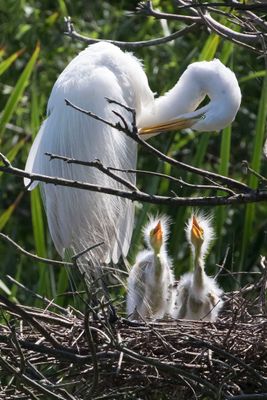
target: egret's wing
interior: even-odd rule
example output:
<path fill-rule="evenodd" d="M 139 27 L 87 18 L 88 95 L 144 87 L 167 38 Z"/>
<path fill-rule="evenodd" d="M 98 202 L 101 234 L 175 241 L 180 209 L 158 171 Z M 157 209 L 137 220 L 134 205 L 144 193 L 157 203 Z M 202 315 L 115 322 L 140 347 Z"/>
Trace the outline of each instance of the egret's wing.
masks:
<path fill-rule="evenodd" d="M 114 110 L 119 113 L 130 127 L 133 115 L 121 107 L 107 102 L 107 97 L 132 107 L 141 106 L 136 100 L 136 88 L 133 84 L 127 68 L 127 60 L 136 65 L 135 69 L 147 83 L 145 75 L 136 59 L 123 53 L 115 47 L 104 43 L 86 50 L 73 60 L 59 77 L 52 91 L 48 106 L 49 116 L 42 126 L 30 153 L 26 168 L 29 171 L 117 189 L 127 190 L 123 185 L 94 168 L 65 163 L 59 160 L 50 160 L 45 154 L 46 152 L 65 156 L 81 160 L 91 161 L 98 159 L 106 166 L 131 170 L 136 164 L 136 143 L 124 134 L 99 121 L 87 116 L 65 104 L 66 98 L 77 106 L 91 111 L 114 124 L 121 120 L 113 114 Z M 90 253 L 90 261 L 98 265 L 112 258 L 116 263 L 121 253 L 127 254 L 131 237 L 133 224 L 133 206 L 131 201 L 115 196 L 48 184 L 42 184 L 42 188 L 49 228 L 54 243 L 61 256 L 68 247 L 76 253 L 95 244 L 104 241 L 103 245 Z M 131 174 L 115 172 L 125 179 L 135 184 L 135 176 Z M 140 78 L 138 84 L 142 84 Z M 112 51 L 108 52 L 109 47 Z"/>

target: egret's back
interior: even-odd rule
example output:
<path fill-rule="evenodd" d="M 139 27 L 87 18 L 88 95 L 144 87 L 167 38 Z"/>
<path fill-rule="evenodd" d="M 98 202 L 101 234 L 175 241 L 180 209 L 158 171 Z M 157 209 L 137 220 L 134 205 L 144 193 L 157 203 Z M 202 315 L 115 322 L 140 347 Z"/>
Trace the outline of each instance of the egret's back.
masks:
<path fill-rule="evenodd" d="M 91 46 L 79 54 L 66 68 L 59 77 L 54 86 L 48 104 L 48 117 L 43 123 L 32 147 L 26 166 L 27 171 L 84 182 L 117 189 L 127 189 L 122 185 L 94 168 L 70 164 L 57 160 L 50 161 L 48 156 L 44 156 L 46 152 L 86 161 L 100 160 L 105 166 L 125 169 L 134 168 L 136 164 L 136 143 L 124 134 L 66 105 L 65 99 L 84 109 L 88 110 L 113 123 L 118 122 L 119 118 L 114 115 L 113 110 L 117 111 L 131 127 L 132 115 L 121 107 L 107 102 L 106 97 L 140 110 L 148 102 L 153 100 L 153 96 L 148 86 L 147 79 L 138 60 L 130 54 L 124 53 L 115 46 L 105 43 L 99 43 Z M 129 200 L 104 194 L 41 183 L 50 232 L 57 251 L 63 256 L 66 249 L 70 249 L 76 253 L 104 240 L 104 244 L 90 253 L 90 260 L 96 265 L 100 265 L 112 258 L 115 264 L 121 254 L 127 255 L 133 227 L 133 206 Z M 134 174 L 116 173 L 131 182 L 135 182 Z"/>

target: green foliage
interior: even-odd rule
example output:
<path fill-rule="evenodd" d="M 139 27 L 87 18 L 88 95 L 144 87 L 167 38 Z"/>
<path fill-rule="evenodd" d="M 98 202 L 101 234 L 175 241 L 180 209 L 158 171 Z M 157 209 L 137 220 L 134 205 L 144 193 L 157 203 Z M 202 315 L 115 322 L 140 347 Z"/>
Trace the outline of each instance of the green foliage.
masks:
<path fill-rule="evenodd" d="M 64 36 L 64 16 L 71 15 L 77 30 L 91 37 L 133 41 L 149 39 L 162 36 L 163 30 L 160 22 L 152 18 L 147 19 L 136 16 L 125 16 L 125 10 L 133 11 L 137 3 L 124 0 L 118 2 L 108 1 L 86 3 L 79 0 L 74 2 L 61 0 L 50 2 L 26 0 L 8 0 L 0 4 L 1 47 L 0 52 L 0 104 L 2 111 L 0 118 L 1 151 L 17 166 L 24 167 L 33 138 L 45 116 L 46 104 L 54 82 L 67 63 L 85 46 Z M 262 160 L 262 148 L 265 132 L 267 100 L 267 81 L 264 62 L 242 48 L 222 40 L 218 36 L 201 31 L 191 34 L 172 43 L 154 47 L 136 50 L 135 54 L 143 60 L 152 90 L 160 94 L 171 88 L 189 63 L 199 60 L 207 60 L 217 57 L 234 69 L 240 82 L 243 95 L 242 105 L 235 122 L 222 133 L 202 134 L 183 132 L 152 138 L 151 143 L 167 154 L 184 162 L 242 180 L 246 180 L 241 164 L 243 159 L 248 160 L 254 169 L 266 176 L 267 166 Z M 244 219 L 244 206 L 228 207 L 217 207 L 205 210 L 214 214 L 218 239 L 207 262 L 211 273 L 216 271 L 215 264 L 221 262 L 229 245 L 230 251 L 226 264 L 227 269 L 252 271 L 257 268 L 259 255 L 264 254 L 266 246 L 266 207 L 263 203 L 247 207 Z M 42 256 L 58 257 L 47 232 L 47 226 L 39 191 L 23 193 L 23 183 L 14 177 L 0 174 L 0 228 L 26 249 Z M 12 248 L 0 242 L 1 276 L 0 288 L 7 284 L 4 277 L 7 273 L 18 278 L 28 286 L 47 296 L 54 296 L 68 289 L 67 273 L 31 261 L 25 257 L 17 254 Z M 129 260 L 133 261 L 138 250 L 143 247 L 142 228 L 147 219 L 147 213 L 166 212 L 173 220 L 169 245 L 170 253 L 173 258 L 177 277 L 189 268 L 189 253 L 184 234 L 184 225 L 191 210 L 184 207 L 175 208 L 157 207 L 146 204 L 137 204 L 136 225 Z M 165 180 L 138 175 L 138 186 L 147 192 L 168 195 L 173 191 L 181 195 L 205 195 L 213 193 L 205 191 L 198 193 Z M 140 148 L 138 167 L 180 177 L 189 182 L 200 182 L 195 177 L 183 171 L 178 171 L 152 157 Z M 157 6 L 167 12 L 174 12 L 172 2 L 159 1 Z M 179 29 L 180 22 L 168 22 L 171 31 Z M 225 288 L 232 288 L 233 282 L 226 278 L 222 283 Z M 259 181 L 249 176 L 248 182 L 256 188 Z M 17 295 L 13 286 L 11 295 Z"/>

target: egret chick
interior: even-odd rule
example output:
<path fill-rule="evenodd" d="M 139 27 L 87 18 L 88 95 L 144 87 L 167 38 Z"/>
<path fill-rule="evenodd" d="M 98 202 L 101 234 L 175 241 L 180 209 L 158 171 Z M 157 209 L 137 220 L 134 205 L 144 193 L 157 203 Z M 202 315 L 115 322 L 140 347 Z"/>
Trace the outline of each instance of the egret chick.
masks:
<path fill-rule="evenodd" d="M 187 319 L 198 320 L 215 321 L 223 304 L 221 297 L 223 292 L 219 287 L 215 279 L 208 276 L 205 272 L 205 258 L 212 240 L 214 239 L 214 231 L 211 225 L 211 218 L 200 215 L 192 215 L 186 227 L 186 233 L 187 239 L 190 245 L 193 256 L 194 268 L 194 272 L 187 273 L 182 276 L 177 287 L 176 297 L 173 310 L 172 317 L 179 319 Z"/>
<path fill-rule="evenodd" d="M 172 287 L 174 282 L 171 261 L 167 254 L 166 246 L 166 242 L 168 235 L 168 219 L 165 215 L 155 218 L 151 217 L 144 230 L 144 236 L 148 249 L 142 251 L 137 255 L 135 264 L 130 272 L 128 282 L 127 305 L 127 313 L 130 319 L 138 319 L 139 316 L 144 319 L 151 318 L 158 319 L 170 314 L 172 307 Z"/>

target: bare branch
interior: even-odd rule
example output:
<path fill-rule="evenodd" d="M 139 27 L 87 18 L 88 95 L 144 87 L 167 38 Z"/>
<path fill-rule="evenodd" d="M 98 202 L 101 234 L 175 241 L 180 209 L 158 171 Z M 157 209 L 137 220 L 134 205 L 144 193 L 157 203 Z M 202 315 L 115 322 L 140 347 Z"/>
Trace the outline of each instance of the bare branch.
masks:
<path fill-rule="evenodd" d="M 139 144 L 144 147 L 151 153 L 155 155 L 160 159 L 174 166 L 196 174 L 204 177 L 216 180 L 229 187 L 246 193 L 249 193 L 253 190 L 246 185 L 233 179 L 211 172 L 198 168 L 189 165 L 174 159 L 165 155 L 161 152 L 139 137 L 135 121 L 135 110 L 128 107 L 114 100 L 108 99 L 109 102 L 119 105 L 127 110 L 132 113 L 133 119 L 132 126 L 132 130 L 128 129 L 124 127 L 119 123 L 114 124 L 104 119 L 89 111 L 83 109 L 75 105 L 69 101 L 65 99 L 67 105 L 82 113 L 91 117 L 108 125 L 109 126 L 122 132 L 133 139 Z"/>
<path fill-rule="evenodd" d="M 74 266 L 73 263 L 61 261 L 40 257 L 25 250 L 8 236 L 0 232 L 0 238 L 4 240 L 6 242 L 10 244 L 15 248 L 21 253 L 39 262 L 51 265 L 66 266 Z"/>
<path fill-rule="evenodd" d="M 86 166 L 95 168 L 112 178 L 116 181 L 122 184 L 129 189 L 134 191 L 138 191 L 138 188 L 130 182 L 124 179 L 117 175 L 112 173 L 110 168 L 104 166 L 101 161 L 97 159 L 94 161 L 84 161 L 71 158 L 50 153 L 45 153 L 45 155 L 49 156 L 51 161 L 55 159 L 64 161 L 68 163 L 69 164 L 74 164 Z"/>
<path fill-rule="evenodd" d="M 80 34 L 75 31 L 74 26 L 72 22 L 70 17 L 66 17 L 65 20 L 67 27 L 67 31 L 63 33 L 70 38 L 84 42 L 88 44 L 92 44 L 101 42 L 105 42 L 113 44 L 121 48 L 140 48 L 147 47 L 164 44 L 178 38 L 183 36 L 188 33 L 196 29 L 199 26 L 195 23 L 194 23 L 168 36 L 165 36 L 161 38 L 146 41 L 130 42 L 126 42 L 113 40 L 97 39 L 89 38 Z"/>

